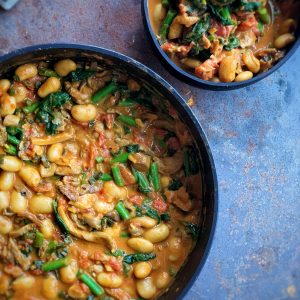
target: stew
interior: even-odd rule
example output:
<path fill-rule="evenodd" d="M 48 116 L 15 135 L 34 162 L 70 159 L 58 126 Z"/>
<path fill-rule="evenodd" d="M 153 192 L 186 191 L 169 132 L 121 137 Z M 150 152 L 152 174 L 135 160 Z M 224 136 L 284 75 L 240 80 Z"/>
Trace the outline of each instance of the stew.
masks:
<path fill-rule="evenodd" d="M 76 62 L 70 59 L 64 59 L 56 62 L 40 62 L 21 65 L 11 74 L 0 80 L 0 261 L 0 297 L 7 299 L 126 299 L 153 299 L 166 290 L 186 260 L 200 233 L 199 223 L 201 219 L 201 177 L 197 150 L 186 127 L 170 103 L 152 87 L 126 74 L 93 62 Z"/>
<path fill-rule="evenodd" d="M 216 82 L 228 82 L 249 80 L 254 76 L 269 69 L 285 55 L 286 50 L 295 40 L 296 19 L 300 8 L 300 2 L 295 0 L 284 1 L 256 0 L 148 0 L 149 14 L 152 28 L 162 48 L 176 64 L 186 71 L 190 72 L 201 79 Z"/>

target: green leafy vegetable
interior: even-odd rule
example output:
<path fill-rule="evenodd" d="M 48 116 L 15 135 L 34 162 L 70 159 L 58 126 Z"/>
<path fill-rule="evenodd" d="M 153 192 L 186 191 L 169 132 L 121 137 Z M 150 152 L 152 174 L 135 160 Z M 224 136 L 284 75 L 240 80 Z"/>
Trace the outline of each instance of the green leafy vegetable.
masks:
<path fill-rule="evenodd" d="M 160 215 L 161 220 L 166 222 L 169 221 L 170 221 L 170 215 L 168 213 L 164 213 Z"/>
<path fill-rule="evenodd" d="M 199 166 L 198 155 L 194 147 L 190 146 L 186 148 L 184 152 L 184 167 L 185 175 L 188 176 L 194 175 L 198 173 L 199 171 Z"/>
<path fill-rule="evenodd" d="M 62 231 L 63 233 L 68 235 L 69 234 L 69 230 L 64 222 L 60 216 L 57 209 L 57 203 L 55 200 L 53 203 L 54 216 L 55 214 L 56 221 L 58 225 Z"/>
<path fill-rule="evenodd" d="M 71 100 L 71 98 L 69 94 L 64 92 L 54 92 L 56 93 L 52 93 L 46 97 L 43 101 L 39 103 L 37 112 L 36 116 L 36 120 L 46 125 L 46 133 L 51 134 L 55 134 L 57 129 L 59 125 L 54 119 L 55 119 L 53 112 L 53 108 L 57 108 L 62 106 L 66 103 Z"/>
<path fill-rule="evenodd" d="M 203 44 L 202 37 L 205 32 L 207 32 L 210 27 L 210 17 L 206 15 L 200 19 L 195 25 L 191 27 L 191 29 L 183 33 L 183 43 L 189 43 L 193 42 L 194 46 L 191 53 L 193 55 L 199 55 L 199 54 L 204 48 L 203 49 Z"/>
<path fill-rule="evenodd" d="M 168 190 L 175 191 L 179 189 L 179 188 L 183 186 L 182 182 L 179 179 L 175 178 L 169 183 L 168 188 Z"/>
<path fill-rule="evenodd" d="M 210 4 L 208 6 L 210 9 L 212 15 L 220 22 L 224 25 L 226 26 L 229 25 L 234 25 L 234 23 L 231 17 L 230 12 L 229 6 L 218 7 Z"/>
<path fill-rule="evenodd" d="M 92 97 L 92 102 L 95 103 L 101 102 L 103 100 L 109 95 L 117 91 L 119 87 L 118 88 L 118 84 L 113 81 L 111 82 L 103 88 L 96 92 Z"/>
<path fill-rule="evenodd" d="M 125 255 L 125 251 L 121 249 L 118 249 L 113 252 L 111 252 L 111 255 L 115 257 L 120 257 Z"/>
<path fill-rule="evenodd" d="M 258 8 L 262 6 L 262 2 L 258 2 L 252 1 L 253 2 L 244 1 L 240 1 L 240 10 L 247 11 L 256 11 Z"/>
<path fill-rule="evenodd" d="M 139 152 L 140 148 L 141 147 L 137 144 L 129 144 L 131 145 L 127 145 L 126 148 L 128 153 L 135 153 Z"/>
<path fill-rule="evenodd" d="M 104 228 L 110 227 L 114 225 L 115 221 L 114 219 L 108 216 L 104 216 L 101 220 L 101 227 Z"/>
<path fill-rule="evenodd" d="M 197 224 L 191 223 L 186 222 L 184 225 L 185 225 L 186 232 L 191 235 L 193 239 L 197 239 L 200 231 L 200 227 Z"/>
<path fill-rule="evenodd" d="M 176 10 L 174 10 L 170 9 L 167 13 L 167 14 L 165 18 L 162 23 L 159 33 L 159 40 L 162 44 L 163 43 L 167 40 L 167 36 L 168 34 L 169 28 L 173 20 L 176 16 L 177 14 Z"/>
<path fill-rule="evenodd" d="M 54 71 L 50 69 L 44 68 L 39 68 L 38 73 L 39 75 L 47 77 L 59 77 L 59 75 Z"/>
<path fill-rule="evenodd" d="M 124 256 L 123 261 L 124 263 L 128 264 L 132 264 L 136 262 L 145 261 L 147 261 L 155 258 L 157 256 L 153 253 L 134 253 L 136 254 L 131 254 Z"/>
<path fill-rule="evenodd" d="M 83 80 L 87 79 L 95 74 L 95 71 L 92 70 L 78 69 L 70 73 L 70 75 L 69 75 L 72 82 L 82 81 Z"/>
<path fill-rule="evenodd" d="M 232 35 L 229 36 L 227 43 L 224 47 L 225 50 L 229 51 L 233 49 L 238 47 L 240 43 L 238 38 L 232 34 Z"/>

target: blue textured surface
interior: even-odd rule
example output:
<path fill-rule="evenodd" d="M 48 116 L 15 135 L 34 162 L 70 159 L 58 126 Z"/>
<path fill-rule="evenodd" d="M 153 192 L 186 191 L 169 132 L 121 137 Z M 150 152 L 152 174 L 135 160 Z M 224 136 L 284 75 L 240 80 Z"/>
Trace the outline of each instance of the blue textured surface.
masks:
<path fill-rule="evenodd" d="M 116 1 L 68 0 L 56 1 L 22 0 L 10 12 L 0 11 L 0 54 L 28 45 L 53 42 L 73 42 L 93 44 L 119 51 L 141 61 L 156 71 L 171 83 L 187 99 L 193 96 L 195 104 L 192 108 L 201 122 L 208 137 L 215 160 L 219 184 L 219 213 L 216 231 L 210 254 L 201 274 L 184 300 L 201 299 L 300 299 L 300 121 L 300 81 L 299 77 L 300 49 L 281 69 L 266 79 L 248 88 L 227 92 L 213 92 L 192 88 L 180 82 L 165 71 L 152 52 L 143 27 L 140 10 L 140 0 Z"/>

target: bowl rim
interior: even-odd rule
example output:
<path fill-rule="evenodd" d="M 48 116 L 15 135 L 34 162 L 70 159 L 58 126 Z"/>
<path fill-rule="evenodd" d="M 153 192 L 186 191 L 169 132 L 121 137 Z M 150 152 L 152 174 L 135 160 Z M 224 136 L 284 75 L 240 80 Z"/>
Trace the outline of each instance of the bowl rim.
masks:
<path fill-rule="evenodd" d="M 216 228 L 218 215 L 218 199 L 219 201 L 217 174 L 214 161 L 214 160 L 207 137 L 200 123 L 192 110 L 181 96 L 168 82 L 155 72 L 148 67 L 136 60 L 126 55 L 120 53 L 116 51 L 105 48 L 87 44 L 73 43 L 49 43 L 45 44 L 39 44 L 14 50 L 4 55 L 0 56 L 0 73 L 1 71 L 1 64 L 18 57 L 20 57 L 33 52 L 44 51 L 55 49 L 67 50 L 70 49 L 94 52 L 95 53 L 106 56 L 110 56 L 126 63 L 131 64 L 134 68 L 138 69 L 147 75 L 152 77 L 160 85 L 166 90 L 168 90 L 179 105 L 185 112 L 193 123 L 204 145 L 207 157 L 209 161 L 208 163 L 211 169 L 212 185 L 213 201 L 212 205 L 213 207 L 212 211 L 213 211 L 211 223 L 207 241 L 203 253 L 203 255 L 197 266 L 195 271 L 191 276 L 186 286 L 180 291 L 179 298 L 182 298 L 192 286 L 199 275 L 207 259 L 209 253 L 211 249 Z M 164 293 L 162 295 L 163 298 Z"/>
<path fill-rule="evenodd" d="M 174 63 L 166 53 L 162 50 L 160 45 L 152 29 L 149 14 L 148 4 L 148 0 L 142 0 L 142 12 L 144 24 L 146 28 L 146 31 L 151 40 L 151 43 L 157 53 L 163 61 L 162 61 L 164 65 L 168 71 L 175 71 L 175 75 L 186 82 L 188 84 L 198 87 L 211 90 L 231 90 L 241 88 L 255 83 L 263 79 L 271 74 L 281 67 L 296 51 L 300 44 L 300 38 L 297 38 L 295 42 L 287 52 L 282 59 L 281 59 L 273 66 L 265 72 L 259 74 L 246 81 L 226 83 L 220 82 L 221 83 L 212 82 L 207 80 L 203 80 L 188 72 L 184 70 Z"/>

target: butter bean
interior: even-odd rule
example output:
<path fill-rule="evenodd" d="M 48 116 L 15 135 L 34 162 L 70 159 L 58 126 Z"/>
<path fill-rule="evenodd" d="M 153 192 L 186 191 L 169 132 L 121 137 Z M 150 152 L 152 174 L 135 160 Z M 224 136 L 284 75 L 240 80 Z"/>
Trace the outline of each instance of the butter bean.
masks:
<path fill-rule="evenodd" d="M 76 120 L 80 122 L 88 122 L 94 120 L 96 116 L 97 112 L 96 107 L 92 104 L 84 104 L 80 105 L 74 105 L 71 110 L 72 117 Z"/>
<path fill-rule="evenodd" d="M 240 73 L 236 76 L 235 81 L 238 82 L 245 81 L 251 79 L 253 77 L 253 73 L 250 71 L 244 71 Z"/>
<path fill-rule="evenodd" d="M 153 243 L 157 243 L 162 241 L 166 239 L 169 235 L 170 231 L 167 225 L 163 224 L 159 224 L 159 225 L 153 228 L 146 231 L 145 231 L 143 235 L 145 239 Z"/>
<path fill-rule="evenodd" d="M 16 74 L 21 82 L 22 81 L 33 77 L 37 75 L 38 73 L 37 67 L 33 64 L 25 64 L 18 67 L 15 72 L 15 76 Z"/>
<path fill-rule="evenodd" d="M 238 59 L 233 55 L 232 55 L 224 58 L 221 62 L 219 70 L 219 77 L 222 82 L 230 82 L 234 81 L 235 77 L 236 77 L 236 73 L 238 65 Z"/>
<path fill-rule="evenodd" d="M 154 246 L 151 242 L 146 239 L 140 238 L 136 237 L 138 238 L 130 238 L 127 242 L 128 246 L 135 250 L 139 252 L 148 253 L 152 252 L 154 250 Z"/>
<path fill-rule="evenodd" d="M 38 90 L 38 93 L 39 97 L 44 98 L 50 94 L 55 92 L 59 91 L 61 87 L 61 83 L 59 79 L 55 77 L 49 77 L 41 86 Z"/>
<path fill-rule="evenodd" d="M 275 48 L 280 49 L 282 49 L 286 47 L 290 44 L 295 41 L 295 36 L 292 34 L 290 33 L 286 33 L 281 35 L 275 39 L 274 44 Z"/>

